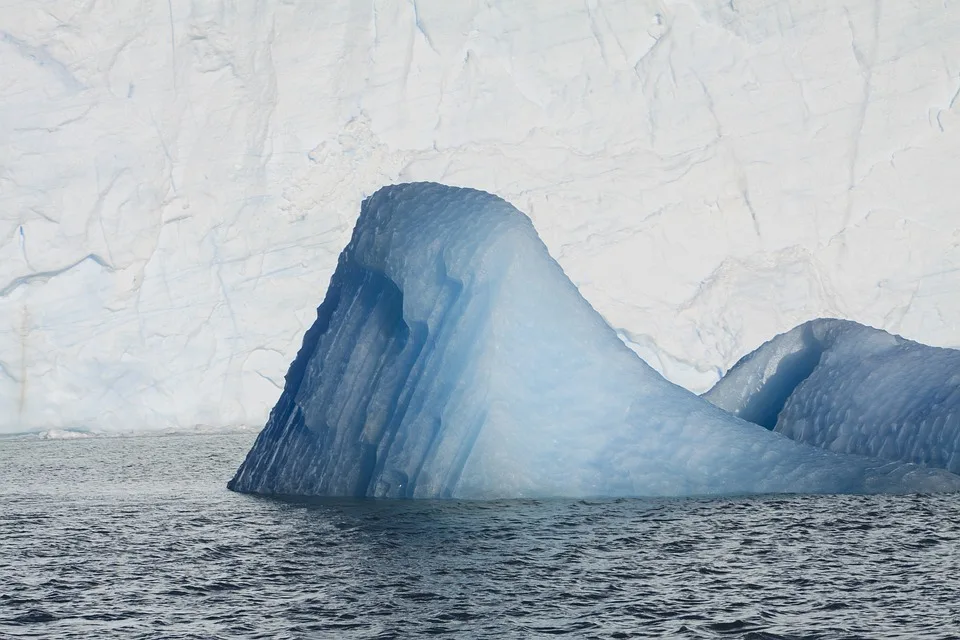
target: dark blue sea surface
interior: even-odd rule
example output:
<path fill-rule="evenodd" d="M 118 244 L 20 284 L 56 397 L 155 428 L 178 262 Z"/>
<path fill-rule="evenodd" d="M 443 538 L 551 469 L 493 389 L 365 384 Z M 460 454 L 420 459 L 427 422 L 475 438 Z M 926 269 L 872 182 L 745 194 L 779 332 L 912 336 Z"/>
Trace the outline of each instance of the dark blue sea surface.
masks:
<path fill-rule="evenodd" d="M 960 638 L 960 496 L 775 496 L 720 499 L 570 501 L 350 501 L 288 502 L 229 493 L 224 487 L 253 441 L 253 433 L 62 440 L 0 440 L 0 638 L 406 638 L 430 635 L 470 638 L 523 638 L 561 636 L 584 638 Z"/>

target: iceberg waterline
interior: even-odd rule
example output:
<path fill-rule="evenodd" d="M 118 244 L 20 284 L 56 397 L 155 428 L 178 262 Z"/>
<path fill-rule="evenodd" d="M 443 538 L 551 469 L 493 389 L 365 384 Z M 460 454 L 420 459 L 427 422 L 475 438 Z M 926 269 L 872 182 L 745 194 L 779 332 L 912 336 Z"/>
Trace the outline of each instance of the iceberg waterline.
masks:
<path fill-rule="evenodd" d="M 763 492 L 854 492 L 957 490 L 960 478 L 938 470 L 833 453 L 798 443 L 735 417 L 666 380 L 630 351 L 580 294 L 546 250 L 528 218 L 502 199 L 484 192 L 429 183 L 386 186 L 365 201 L 351 240 L 343 252 L 317 317 L 287 375 L 285 388 L 266 426 L 228 487 L 245 492 L 284 495 L 477 498 L 567 496 L 653 496 Z"/>
<path fill-rule="evenodd" d="M 960 351 L 923 345 L 852 321 L 818 318 L 774 338 L 740 360 L 704 397 L 723 409 L 793 439 L 838 452 L 914 462 L 960 473 Z"/>

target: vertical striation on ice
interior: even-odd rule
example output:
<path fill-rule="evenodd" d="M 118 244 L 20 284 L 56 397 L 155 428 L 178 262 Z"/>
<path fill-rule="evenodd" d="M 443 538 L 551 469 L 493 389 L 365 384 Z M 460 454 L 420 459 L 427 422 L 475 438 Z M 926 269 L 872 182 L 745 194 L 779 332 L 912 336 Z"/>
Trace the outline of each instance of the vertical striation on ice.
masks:
<path fill-rule="evenodd" d="M 801 325 L 769 341 L 740 360 L 704 397 L 718 406 L 742 418 L 796 440 L 834 451 L 908 461 L 960 472 L 960 351 L 927 346 L 855 322 L 833 319 L 817 319 Z"/>
<path fill-rule="evenodd" d="M 755 492 L 839 492 L 957 489 L 960 479 L 947 473 L 835 454 L 797 443 L 732 416 L 661 377 L 623 344 L 613 329 L 592 309 L 547 251 L 529 219 L 505 201 L 485 192 L 427 183 L 387 186 L 366 200 L 313 325 L 287 375 L 285 388 L 266 426 L 229 486 L 234 490 L 270 494 L 400 497 L 466 497 L 673 495 Z"/>

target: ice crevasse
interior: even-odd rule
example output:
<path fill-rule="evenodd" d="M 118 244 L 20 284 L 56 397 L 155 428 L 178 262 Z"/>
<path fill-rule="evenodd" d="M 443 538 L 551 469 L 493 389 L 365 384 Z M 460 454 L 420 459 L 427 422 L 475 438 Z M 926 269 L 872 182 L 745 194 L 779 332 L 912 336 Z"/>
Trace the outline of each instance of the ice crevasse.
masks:
<path fill-rule="evenodd" d="M 580 294 L 548 252 L 528 218 L 504 200 L 483 191 L 416 182 L 382 188 L 364 202 L 350 242 L 342 252 L 325 297 L 286 378 L 286 386 L 265 427 L 229 485 L 235 491 L 283 495 L 467 498 L 690 495 L 762 492 L 855 492 L 958 490 L 960 477 L 940 470 L 835 453 L 796 442 L 730 414 L 666 380 L 628 349 Z"/>
<path fill-rule="evenodd" d="M 795 440 L 835 451 L 913 462 L 960 472 L 960 350 L 927 346 L 856 322 L 836 319 L 816 319 L 772 339 L 740 360 L 704 397 L 725 410 Z"/>

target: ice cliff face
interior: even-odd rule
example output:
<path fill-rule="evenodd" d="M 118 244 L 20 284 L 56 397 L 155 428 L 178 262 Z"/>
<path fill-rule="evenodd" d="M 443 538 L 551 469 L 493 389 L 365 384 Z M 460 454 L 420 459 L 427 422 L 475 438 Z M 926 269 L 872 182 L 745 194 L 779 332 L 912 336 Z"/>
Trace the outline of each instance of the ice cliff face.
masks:
<path fill-rule="evenodd" d="M 230 484 L 231 489 L 256 493 L 319 496 L 510 498 L 516 497 L 682 495 L 778 492 L 927 491 L 960 489 L 960 477 L 938 471 L 836 454 L 803 445 L 736 418 L 666 380 L 630 351 L 579 293 L 547 251 L 527 217 L 489 193 L 428 183 L 384 187 L 365 202 L 351 240 L 341 255 L 325 299 L 287 376 L 286 386 L 263 431 Z"/>
<path fill-rule="evenodd" d="M 738 362 L 704 397 L 719 407 L 790 438 L 838 452 L 909 461 L 960 472 L 960 350 L 933 348 L 849 321 L 821 319 L 804 324 L 774 338 Z"/>
<path fill-rule="evenodd" d="M 960 235 L 954 174 L 960 147 L 960 7 L 952 3 L 878 3 L 871 0 L 492 2 L 231 2 L 178 0 L 120 3 L 25 0 L 4 3 L 0 28 L 0 432 L 81 427 L 116 429 L 263 423 L 351 230 L 361 200 L 383 184 L 403 180 L 440 180 L 495 191 L 529 213 L 547 246 L 590 302 L 658 369 L 689 387 L 703 391 L 740 356 L 775 334 L 815 316 L 848 317 L 936 345 L 959 344 Z"/>

